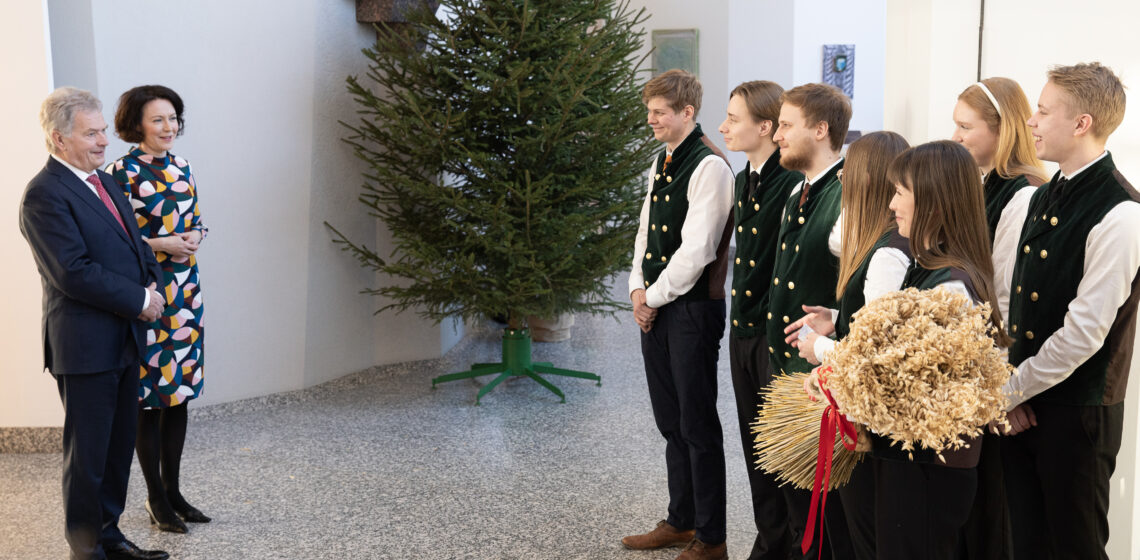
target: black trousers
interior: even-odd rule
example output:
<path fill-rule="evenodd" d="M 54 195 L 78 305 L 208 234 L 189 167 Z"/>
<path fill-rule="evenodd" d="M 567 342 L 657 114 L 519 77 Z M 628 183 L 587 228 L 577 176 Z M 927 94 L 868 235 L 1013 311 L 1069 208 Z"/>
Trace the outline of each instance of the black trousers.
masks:
<path fill-rule="evenodd" d="M 977 468 L 955 468 L 929 463 L 919 463 L 872 457 L 875 478 L 876 552 L 879 560 L 957 560 L 964 552 L 964 528 L 971 511 L 977 486 Z"/>
<path fill-rule="evenodd" d="M 716 406 L 717 394 L 717 361 L 725 324 L 725 304 L 723 300 L 675 301 L 659 308 L 653 327 L 648 333 L 642 333 L 641 340 L 651 404 L 658 429 L 665 439 L 669 494 L 668 523 L 679 529 L 695 528 L 697 538 L 712 545 L 724 542 L 726 535 L 726 481 L 722 431 Z"/>
<path fill-rule="evenodd" d="M 730 335 L 730 366 L 738 416 L 740 435 L 749 482 L 757 535 L 748 560 L 787 559 L 792 548 L 793 534 L 784 492 L 779 486 L 774 476 L 757 467 L 754 452 L 754 436 L 750 429 L 764 400 L 759 391 L 771 382 L 772 371 L 768 357 L 767 336 L 739 337 Z"/>
<path fill-rule="evenodd" d="M 1123 422 L 1123 403 L 1106 406 L 1076 406 L 1031 402 L 1038 425 L 1017 435 L 1003 438 L 1002 456 L 1011 517 L 1015 558 L 1037 560 L 1055 558 L 1108 559 L 1105 548 L 1108 538 L 1108 513 L 1110 482 L 1122 438 Z"/>
<path fill-rule="evenodd" d="M 865 456 L 863 460 L 857 464 L 848 483 L 837 490 L 842 506 L 849 534 L 851 554 L 850 558 L 857 560 L 874 560 L 877 555 L 875 543 L 875 488 L 874 469 L 870 456 Z M 834 533 L 829 526 L 829 535 Z"/>
<path fill-rule="evenodd" d="M 72 560 L 104 559 L 103 547 L 126 540 L 117 525 L 125 504 L 135 439 L 139 385 L 139 367 L 136 363 L 123 369 L 93 374 L 55 376 L 65 415 L 63 434 L 63 472 L 62 485 L 65 514 L 65 535 L 70 547 Z"/>
<path fill-rule="evenodd" d="M 754 337 L 742 337 L 730 336 L 730 366 L 737 408 L 740 433 L 749 480 L 757 535 L 748 560 L 799 558 L 801 557 L 814 559 L 820 556 L 819 548 L 823 546 L 823 557 L 846 560 L 852 557 L 843 505 L 838 492 L 829 494 L 825 516 L 825 534 L 816 533 L 813 544 L 806 555 L 802 553 L 801 546 L 810 505 L 811 492 L 787 486 L 780 487 L 774 476 L 758 468 L 754 462 L 754 436 L 751 432 L 751 425 L 764 401 L 759 391 L 771 382 L 774 374 L 769 357 L 767 336 L 762 335 Z"/>

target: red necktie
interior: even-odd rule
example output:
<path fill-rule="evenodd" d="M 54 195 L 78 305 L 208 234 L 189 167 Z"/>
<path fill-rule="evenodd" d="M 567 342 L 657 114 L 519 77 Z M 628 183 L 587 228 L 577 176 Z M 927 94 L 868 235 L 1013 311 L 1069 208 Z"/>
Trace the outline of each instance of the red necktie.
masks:
<path fill-rule="evenodd" d="M 121 216 L 116 208 L 109 195 L 101 183 L 96 174 L 91 174 L 86 180 L 94 186 L 99 197 L 105 206 L 111 213 L 126 233 L 127 230 Z"/>
<path fill-rule="evenodd" d="M 811 184 L 809 182 L 805 181 L 802 189 L 800 198 L 799 202 L 799 206 L 802 207 L 806 201 Z"/>

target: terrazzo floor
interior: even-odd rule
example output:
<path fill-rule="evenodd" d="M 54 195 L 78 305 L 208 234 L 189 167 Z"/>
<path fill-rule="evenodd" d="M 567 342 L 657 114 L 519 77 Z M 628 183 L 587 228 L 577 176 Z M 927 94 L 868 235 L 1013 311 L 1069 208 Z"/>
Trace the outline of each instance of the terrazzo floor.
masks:
<path fill-rule="evenodd" d="M 465 369 L 472 362 L 498 361 L 500 327 L 492 323 L 469 326 L 467 338 L 441 359 L 373 368 L 305 391 L 194 409 L 183 466 L 183 488 L 189 500 L 215 519 L 180 536 L 152 529 L 143 507 L 145 488 L 137 463 L 133 467 L 128 504 L 119 526 L 139 546 L 166 550 L 177 560 L 282 559 L 673 559 L 681 549 L 648 552 L 628 551 L 618 542 L 623 535 L 647 530 L 666 515 L 667 500 L 663 441 L 653 423 L 635 324 L 624 312 L 619 319 L 578 315 L 572 341 L 534 344 L 535 360 L 602 374 L 603 386 L 581 379 L 551 379 L 567 394 L 566 404 L 528 378 L 511 378 L 474 405 L 475 394 L 484 381 L 458 381 L 430 389 L 432 376 Z M 66 559 L 60 491 L 60 454 L 0 454 L 0 559 Z M 746 557 L 754 534 L 724 339 L 719 364 L 720 396 L 718 405 L 725 434 L 728 488 L 728 549 L 732 558 Z M 618 293 L 624 292 L 625 278 L 617 279 Z"/>

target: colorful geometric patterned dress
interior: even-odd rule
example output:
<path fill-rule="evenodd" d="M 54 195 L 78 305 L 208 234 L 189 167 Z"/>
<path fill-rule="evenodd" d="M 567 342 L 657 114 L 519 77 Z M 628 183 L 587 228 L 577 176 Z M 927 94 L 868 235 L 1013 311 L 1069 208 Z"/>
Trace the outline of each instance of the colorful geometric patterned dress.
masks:
<path fill-rule="evenodd" d="M 163 282 L 157 290 L 165 296 L 166 307 L 162 317 L 150 324 L 146 350 L 140 372 L 140 403 L 146 408 L 161 408 L 179 405 L 199 396 L 204 384 L 203 368 L 204 310 L 195 255 L 178 262 L 164 251 L 154 251 L 163 272 Z M 137 147 L 107 168 L 131 200 L 140 231 L 144 238 L 150 239 L 199 230 L 204 240 L 207 229 L 201 222 L 195 183 L 188 161 L 169 153 L 164 157 L 155 157 Z"/>

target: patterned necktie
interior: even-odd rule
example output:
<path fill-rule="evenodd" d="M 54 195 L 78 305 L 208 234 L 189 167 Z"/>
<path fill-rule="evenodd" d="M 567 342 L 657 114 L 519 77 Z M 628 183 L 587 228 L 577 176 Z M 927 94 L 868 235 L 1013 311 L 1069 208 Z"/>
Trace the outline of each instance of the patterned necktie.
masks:
<path fill-rule="evenodd" d="M 799 206 L 802 207 L 806 201 L 809 191 L 811 184 L 805 180 L 801 193 L 799 201 Z"/>
<path fill-rule="evenodd" d="M 93 173 L 86 180 L 94 186 L 99 197 L 107 209 L 108 209 L 125 232 L 128 232 L 122 218 L 111 199 L 108 193 L 103 186 L 97 175 Z"/>

